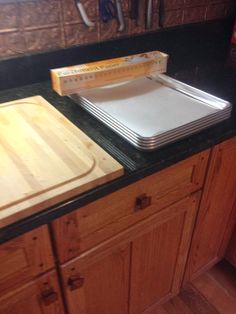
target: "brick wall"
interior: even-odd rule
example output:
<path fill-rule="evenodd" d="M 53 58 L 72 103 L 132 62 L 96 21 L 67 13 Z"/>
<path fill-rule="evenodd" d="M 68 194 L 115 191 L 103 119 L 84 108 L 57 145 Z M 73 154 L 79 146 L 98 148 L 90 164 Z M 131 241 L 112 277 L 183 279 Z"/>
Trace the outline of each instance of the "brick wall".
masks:
<path fill-rule="evenodd" d="M 98 9 L 98 0 L 81 0 L 89 16 L 95 23 L 94 27 L 89 28 L 84 25 L 76 8 L 74 0 L 48 0 L 26 1 L 22 0 L 21 2 L 14 2 L 7 4 L 0 4 L 0 57 L 6 57 L 34 52 L 52 50 L 77 45 L 81 45 L 106 40 L 123 36 L 130 36 L 141 33 L 158 30 L 158 22 L 159 18 L 158 5 L 158 0 L 153 0 L 153 24 L 151 30 L 146 30 L 144 25 L 137 26 L 135 22 L 129 18 L 129 0 L 121 0 L 125 19 L 125 30 L 122 32 L 117 32 L 117 21 L 113 20 L 106 24 L 100 21 Z M 165 0 L 165 14 L 164 27 L 168 27 L 214 19 L 223 18 L 233 14 L 236 6 L 236 0 Z"/>

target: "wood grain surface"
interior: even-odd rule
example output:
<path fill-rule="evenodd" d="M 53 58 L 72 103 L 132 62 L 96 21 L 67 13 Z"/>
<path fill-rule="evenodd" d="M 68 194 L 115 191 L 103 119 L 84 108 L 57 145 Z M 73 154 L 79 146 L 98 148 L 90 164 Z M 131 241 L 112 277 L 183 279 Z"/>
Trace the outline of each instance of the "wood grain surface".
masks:
<path fill-rule="evenodd" d="M 160 306 L 149 314 L 236 314 L 236 270 L 224 261 L 216 265 L 209 271 L 197 278 L 191 283 L 186 285 L 179 295 L 173 298 L 168 302 Z"/>
<path fill-rule="evenodd" d="M 209 153 L 209 149 L 189 158 L 140 180 L 93 202 L 91 202 L 78 210 L 72 212 L 52 221 L 52 224 L 58 257 L 61 263 L 63 263 L 89 249 L 120 232 L 156 213 L 196 191 L 198 191 L 203 186 Z M 143 210 L 138 210 L 134 208 L 138 197 L 144 193 L 151 198 L 151 204 Z"/>
<path fill-rule="evenodd" d="M 0 246 L 0 259 L 1 263 L 0 280 L 0 298 L 10 292 L 19 288 L 45 273 L 54 268 L 54 259 L 50 239 L 48 225 L 44 225 L 11 240 L 6 242 Z"/>
<path fill-rule="evenodd" d="M 2 104 L 0 106 L 0 197 L 0 228 L 62 201 L 107 182 L 123 174 L 123 167 L 45 100 L 40 96 L 32 97 Z"/>
<path fill-rule="evenodd" d="M 185 275 L 185 281 L 191 281 L 210 268 L 224 257 L 234 225 L 234 210 L 236 202 L 236 137 L 216 145 L 213 149 L 205 184 L 193 237 L 188 262 Z"/>
<path fill-rule="evenodd" d="M 226 257 L 229 262 L 236 268 L 236 226 L 235 226 L 231 239 L 229 243 L 229 245 L 227 251 Z M 236 208 L 235 206 L 235 210 L 236 212 Z"/>
<path fill-rule="evenodd" d="M 31 314 L 63 314 L 65 313 L 62 300 L 56 271 L 53 270 L 21 286 L 20 288 L 14 289 L 8 293 L 0 296 L 0 314 L 11 314 L 15 313 L 20 314 L 30 313 Z"/>

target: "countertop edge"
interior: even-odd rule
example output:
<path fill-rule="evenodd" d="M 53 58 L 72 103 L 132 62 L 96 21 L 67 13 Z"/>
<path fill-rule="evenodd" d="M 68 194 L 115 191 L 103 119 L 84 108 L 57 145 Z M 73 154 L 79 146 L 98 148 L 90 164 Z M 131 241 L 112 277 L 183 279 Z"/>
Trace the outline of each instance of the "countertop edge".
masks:
<path fill-rule="evenodd" d="M 202 147 L 192 147 L 190 142 L 190 147 L 178 154 L 178 157 L 174 156 L 158 162 L 158 164 L 145 167 L 145 168 L 137 170 L 133 172 L 126 173 L 122 176 L 114 180 L 99 186 L 64 202 L 53 206 L 37 213 L 0 229 L 0 244 L 1 244 L 36 228 L 42 225 L 50 223 L 51 221 L 80 208 L 91 202 L 95 201 L 109 194 L 127 186 L 152 174 L 160 171 L 198 153 L 211 148 L 216 145 L 235 136 L 236 132 L 228 131 L 221 136 L 207 141 L 200 146 Z"/>

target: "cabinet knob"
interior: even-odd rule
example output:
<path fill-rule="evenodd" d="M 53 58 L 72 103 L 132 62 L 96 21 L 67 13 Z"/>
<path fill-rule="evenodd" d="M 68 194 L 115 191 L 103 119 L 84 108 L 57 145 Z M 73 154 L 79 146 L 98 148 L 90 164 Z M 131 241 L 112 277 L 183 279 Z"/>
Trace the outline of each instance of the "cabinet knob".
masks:
<path fill-rule="evenodd" d="M 145 195 L 147 194 L 143 194 L 139 196 L 136 199 L 135 206 L 135 210 L 141 210 L 146 208 L 151 205 L 151 203 L 152 197 L 150 196 Z"/>
<path fill-rule="evenodd" d="M 42 291 L 41 295 L 42 299 L 43 302 L 46 306 L 51 304 L 58 300 L 58 296 L 57 292 L 55 292 L 53 288 L 50 287 L 46 289 L 47 290 Z"/>
<path fill-rule="evenodd" d="M 71 291 L 72 290 L 78 289 L 82 287 L 84 283 L 84 278 L 79 275 L 81 274 L 76 274 L 71 276 L 70 276 L 68 280 L 68 285 Z"/>

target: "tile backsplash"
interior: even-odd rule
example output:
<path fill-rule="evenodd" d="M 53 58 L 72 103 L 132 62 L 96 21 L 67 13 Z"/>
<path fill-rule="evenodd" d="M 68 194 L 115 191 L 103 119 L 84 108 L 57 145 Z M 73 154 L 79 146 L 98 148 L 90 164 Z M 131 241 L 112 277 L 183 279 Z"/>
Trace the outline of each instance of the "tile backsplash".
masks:
<path fill-rule="evenodd" d="M 23 1 L 13 1 L 10 3 L 0 4 L 0 57 L 7 57 L 34 52 L 44 51 L 103 41 L 120 37 L 125 37 L 152 31 L 157 31 L 159 28 L 159 0 L 152 0 L 152 26 L 148 31 L 145 27 L 145 9 L 143 13 L 143 18 L 139 19 L 139 23 L 129 18 L 130 0 L 120 0 L 124 16 L 125 28 L 122 32 L 118 32 L 118 24 L 116 18 L 106 23 L 102 22 L 99 13 L 99 0 L 81 0 L 89 18 L 94 22 L 94 26 L 88 28 L 83 22 L 74 0 L 49 0 Z M 234 14 L 236 6 L 236 0 L 164 0 L 164 16 L 163 27 L 166 28 L 178 25 L 193 23 L 208 20 L 223 18 Z M 141 4 L 147 0 L 139 0 Z"/>

